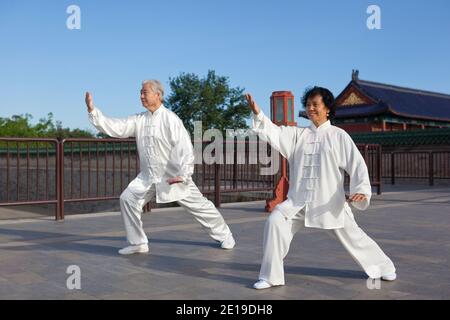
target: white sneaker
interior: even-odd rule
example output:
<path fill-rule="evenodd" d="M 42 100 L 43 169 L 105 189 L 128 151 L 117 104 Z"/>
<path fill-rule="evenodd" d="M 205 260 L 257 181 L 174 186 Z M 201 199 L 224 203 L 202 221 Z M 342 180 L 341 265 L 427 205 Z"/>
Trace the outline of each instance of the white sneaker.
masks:
<path fill-rule="evenodd" d="M 396 280 L 396 273 L 392 273 L 392 274 L 385 275 L 380 278 L 383 280 L 388 281 L 392 281 Z"/>
<path fill-rule="evenodd" d="M 230 233 L 226 239 L 221 243 L 221 248 L 229 250 L 234 248 L 235 244 L 236 244 L 232 234 Z"/>
<path fill-rule="evenodd" d="M 145 253 L 149 252 L 149 249 L 147 244 L 142 244 L 140 245 L 132 245 L 119 250 L 119 254 L 124 255 L 128 255 L 136 253 Z"/>
<path fill-rule="evenodd" d="M 273 286 L 264 280 L 260 280 L 254 284 L 253 287 L 258 290 L 265 289 L 272 287 Z"/>

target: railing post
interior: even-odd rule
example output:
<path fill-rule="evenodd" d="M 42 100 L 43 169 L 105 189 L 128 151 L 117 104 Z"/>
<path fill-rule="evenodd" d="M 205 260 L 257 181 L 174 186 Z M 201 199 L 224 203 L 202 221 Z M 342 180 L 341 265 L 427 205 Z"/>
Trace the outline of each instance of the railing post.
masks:
<path fill-rule="evenodd" d="M 220 164 L 218 163 L 216 158 L 216 163 L 214 164 L 215 172 L 215 205 L 218 209 L 220 207 L 221 203 L 220 186 L 221 188 L 220 173 Z"/>
<path fill-rule="evenodd" d="M 64 140 L 58 137 L 57 141 L 56 160 L 56 186 L 57 204 L 56 215 L 55 220 L 64 220 L 64 180 L 63 176 L 64 166 Z"/>
<path fill-rule="evenodd" d="M 429 152 L 429 185 L 432 186 L 434 185 L 434 165 L 433 156 L 433 152 Z"/>
<path fill-rule="evenodd" d="M 391 184 L 394 185 L 395 183 L 395 152 L 392 152 L 391 155 Z"/>
<path fill-rule="evenodd" d="M 236 190 L 237 188 L 237 174 L 238 172 L 237 159 L 238 161 L 237 152 L 238 154 L 237 150 L 238 146 L 237 139 L 232 141 L 234 146 L 233 151 L 234 152 L 233 159 L 233 189 Z"/>
<path fill-rule="evenodd" d="M 60 181 L 61 193 L 60 191 L 61 198 L 61 202 L 60 219 L 64 221 L 65 215 L 65 204 L 64 197 L 65 199 L 64 174 L 64 151 L 65 139 L 62 139 L 61 142 L 60 150 L 61 154 L 60 159 Z"/>
<path fill-rule="evenodd" d="M 56 157 L 55 164 L 55 172 L 56 178 L 55 176 L 56 182 L 56 189 L 55 187 L 56 194 L 56 198 L 57 202 L 56 205 L 55 220 L 59 220 L 61 208 L 61 197 L 60 193 L 61 189 L 60 184 L 61 183 L 60 176 L 60 140 L 58 137 L 56 143 L 56 148 L 55 159 Z"/>
<path fill-rule="evenodd" d="M 381 193 L 382 175 L 382 146 L 380 145 L 378 145 L 377 160 L 377 178 L 378 182 L 377 187 L 377 194 L 380 195 Z"/>

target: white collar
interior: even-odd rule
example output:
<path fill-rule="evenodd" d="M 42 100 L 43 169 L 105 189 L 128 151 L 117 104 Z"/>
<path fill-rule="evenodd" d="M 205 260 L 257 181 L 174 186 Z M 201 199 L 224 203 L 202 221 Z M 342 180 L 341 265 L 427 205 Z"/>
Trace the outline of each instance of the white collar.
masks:
<path fill-rule="evenodd" d="M 166 109 L 162 103 L 154 112 L 152 112 L 148 110 L 148 112 L 151 116 L 155 116 L 160 113 L 162 112 L 162 110 Z"/>
<path fill-rule="evenodd" d="M 310 127 L 309 128 L 314 132 L 320 132 L 325 130 L 331 126 L 331 124 L 330 120 L 328 120 L 322 124 L 318 127 L 316 127 L 314 123 L 311 123 Z"/>

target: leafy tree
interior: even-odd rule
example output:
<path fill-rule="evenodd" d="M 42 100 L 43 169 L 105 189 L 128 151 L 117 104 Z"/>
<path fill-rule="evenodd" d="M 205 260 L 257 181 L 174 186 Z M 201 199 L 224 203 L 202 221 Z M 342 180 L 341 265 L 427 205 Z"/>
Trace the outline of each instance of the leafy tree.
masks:
<path fill-rule="evenodd" d="M 19 137 L 34 138 L 38 137 L 57 138 L 91 138 L 95 136 L 90 132 L 85 130 L 77 129 L 63 128 L 60 121 L 54 121 L 52 113 L 48 113 L 47 117 L 41 118 L 38 123 L 34 125 L 29 122 L 34 118 L 30 114 L 14 115 L 10 118 L 0 118 L 0 137 Z"/>
<path fill-rule="evenodd" d="M 10 118 L 0 118 L 0 136 L 5 137 L 37 137 L 37 133 L 32 127 L 29 122 L 33 118 L 29 113 L 24 115 L 14 115 Z"/>
<path fill-rule="evenodd" d="M 170 78 L 171 95 L 166 99 L 165 104 L 180 117 L 188 131 L 192 134 L 194 130 L 194 121 L 202 121 L 202 130 L 204 131 L 210 128 L 215 128 L 225 133 L 225 129 L 247 129 L 246 119 L 250 116 L 251 111 L 248 107 L 243 93 L 244 89 L 239 87 L 231 88 L 227 77 L 216 75 L 215 71 L 209 70 L 205 78 L 200 78 L 196 75 L 192 73 L 181 73 L 177 78 Z"/>

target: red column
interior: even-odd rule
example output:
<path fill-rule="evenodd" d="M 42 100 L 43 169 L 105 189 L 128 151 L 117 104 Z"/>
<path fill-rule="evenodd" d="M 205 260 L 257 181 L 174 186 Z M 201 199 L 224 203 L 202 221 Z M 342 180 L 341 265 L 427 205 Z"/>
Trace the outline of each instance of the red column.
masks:
<path fill-rule="evenodd" d="M 297 123 L 292 121 L 288 118 L 289 110 L 289 106 L 288 102 L 291 98 L 291 114 L 294 115 L 294 98 L 293 94 L 289 91 L 273 91 L 270 101 L 271 101 L 271 109 L 272 121 L 277 125 L 284 125 L 297 126 Z M 287 171 L 287 160 L 280 155 L 281 159 L 281 176 L 274 190 L 274 198 L 266 201 L 265 211 L 272 212 L 273 208 L 280 203 L 286 200 L 289 187 L 289 183 Z M 283 120 L 278 122 L 276 118 L 277 112 L 277 107 L 281 107 L 283 111 Z M 282 98 L 283 104 L 282 106 L 277 106 L 277 98 Z"/>

